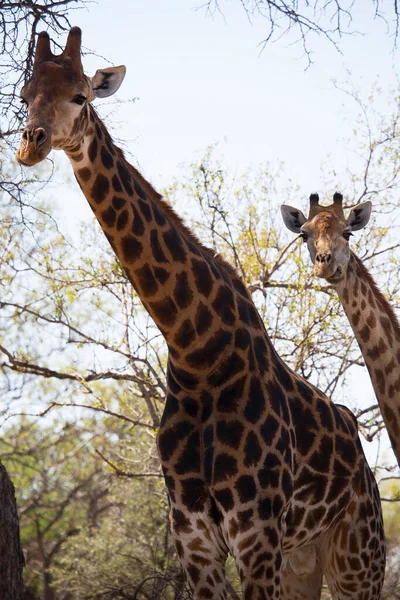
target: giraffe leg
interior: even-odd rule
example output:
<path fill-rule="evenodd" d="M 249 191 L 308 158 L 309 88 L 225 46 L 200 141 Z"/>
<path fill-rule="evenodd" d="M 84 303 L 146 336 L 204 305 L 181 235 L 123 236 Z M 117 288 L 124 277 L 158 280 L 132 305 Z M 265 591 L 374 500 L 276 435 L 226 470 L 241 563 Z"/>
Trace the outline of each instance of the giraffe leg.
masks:
<path fill-rule="evenodd" d="M 296 553 L 292 558 L 288 558 L 281 575 L 281 587 L 280 600 L 320 600 L 322 587 L 322 579 L 323 575 L 321 566 L 315 561 L 315 548 L 312 556 L 302 550 Z"/>
<path fill-rule="evenodd" d="M 225 573 L 225 567 L 228 551 L 219 529 L 214 520 L 210 519 L 207 513 L 184 513 L 180 510 L 172 508 L 171 513 L 171 530 L 180 563 L 185 573 L 188 584 L 192 592 L 194 600 L 228 600 Z"/>
<path fill-rule="evenodd" d="M 280 578 L 282 562 L 282 553 L 279 521 L 273 520 L 265 521 L 261 527 L 259 523 L 252 525 L 252 510 L 240 512 L 241 518 L 238 523 L 239 533 L 236 534 L 234 541 L 231 545 L 231 551 L 234 557 L 241 582 L 243 594 L 243 600 L 278 600 L 280 596 Z M 233 524 L 231 519 L 230 532 L 232 532 Z"/>
<path fill-rule="evenodd" d="M 360 549 L 359 553 L 355 553 L 344 551 L 340 548 L 336 548 L 330 553 L 331 561 L 324 572 L 332 598 L 332 600 L 380 600 L 385 568 L 384 552 L 378 553 Z M 353 533 L 350 535 L 357 535 Z"/>
<path fill-rule="evenodd" d="M 322 547 L 322 566 L 333 600 L 378 600 L 381 596 L 385 570 L 385 562 L 386 556 L 383 525 L 377 488 L 374 480 L 368 483 L 372 485 L 371 494 L 367 502 L 366 497 L 353 500 L 344 514 L 325 535 Z M 374 502 L 369 501 L 373 498 Z"/>

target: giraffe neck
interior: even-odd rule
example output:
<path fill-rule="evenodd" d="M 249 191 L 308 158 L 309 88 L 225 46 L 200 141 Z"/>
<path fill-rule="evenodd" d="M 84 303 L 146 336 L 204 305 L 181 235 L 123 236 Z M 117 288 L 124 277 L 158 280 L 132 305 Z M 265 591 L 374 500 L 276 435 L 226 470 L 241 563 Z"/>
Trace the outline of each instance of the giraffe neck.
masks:
<path fill-rule="evenodd" d="M 126 161 L 121 150 L 114 145 L 108 132 L 93 108 L 89 106 L 85 116 L 76 127 L 86 131 L 82 141 L 66 150 L 78 182 L 103 230 L 135 290 L 167 341 L 171 359 L 182 369 L 189 379 L 193 373 L 211 369 L 231 342 L 238 314 L 236 296 L 251 303 L 247 291 L 233 269 L 219 257 L 201 245 L 161 197 L 133 166 Z"/>
<path fill-rule="evenodd" d="M 400 465 L 400 325 L 392 308 L 378 288 L 370 274 L 359 258 L 352 253 L 345 280 L 336 287 L 337 291 L 366 363 L 398 464 Z"/>

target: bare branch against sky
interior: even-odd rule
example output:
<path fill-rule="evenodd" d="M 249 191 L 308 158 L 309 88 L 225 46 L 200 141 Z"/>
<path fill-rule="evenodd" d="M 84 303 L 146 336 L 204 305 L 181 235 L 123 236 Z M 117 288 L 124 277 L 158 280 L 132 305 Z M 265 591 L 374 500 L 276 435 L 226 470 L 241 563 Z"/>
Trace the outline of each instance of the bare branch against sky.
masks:
<path fill-rule="evenodd" d="M 313 36 L 322 37 L 341 52 L 341 40 L 345 36 L 364 33 L 356 14 L 358 9 L 366 10 L 366 0 L 313 0 L 238 0 L 250 23 L 259 18 L 265 19 L 265 37 L 260 42 L 261 49 L 271 41 L 275 41 L 288 34 L 292 35 L 293 42 L 301 45 L 309 65 L 313 62 Z M 387 1 L 383 0 L 369 0 L 371 20 L 381 20 L 386 24 L 389 35 L 393 36 L 393 43 L 396 47 L 399 29 L 399 10 L 397 0 Z M 219 13 L 224 15 L 227 10 L 227 0 L 208 0 L 199 6 L 199 10 L 204 8 L 207 14 L 212 15 Z"/>

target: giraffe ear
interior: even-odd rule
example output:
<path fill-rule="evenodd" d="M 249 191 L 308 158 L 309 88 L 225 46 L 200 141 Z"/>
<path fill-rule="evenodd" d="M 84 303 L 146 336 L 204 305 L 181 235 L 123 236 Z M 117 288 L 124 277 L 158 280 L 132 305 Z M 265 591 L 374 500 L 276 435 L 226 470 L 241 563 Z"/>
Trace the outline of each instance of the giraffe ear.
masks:
<path fill-rule="evenodd" d="M 94 76 L 91 80 L 92 85 L 95 96 L 101 98 L 107 97 L 113 95 L 119 88 L 126 74 L 126 66 L 120 66 L 118 67 L 111 67 L 99 70 L 97 70 Z"/>
<path fill-rule="evenodd" d="M 281 205 L 281 212 L 283 220 L 287 228 L 291 231 L 295 233 L 300 233 L 300 228 L 307 220 L 303 213 L 299 210 L 291 206 L 287 205 Z"/>
<path fill-rule="evenodd" d="M 372 209 L 372 203 L 369 201 L 357 205 L 357 206 L 352 209 L 347 220 L 347 225 L 354 231 L 360 230 L 366 226 L 370 218 Z"/>

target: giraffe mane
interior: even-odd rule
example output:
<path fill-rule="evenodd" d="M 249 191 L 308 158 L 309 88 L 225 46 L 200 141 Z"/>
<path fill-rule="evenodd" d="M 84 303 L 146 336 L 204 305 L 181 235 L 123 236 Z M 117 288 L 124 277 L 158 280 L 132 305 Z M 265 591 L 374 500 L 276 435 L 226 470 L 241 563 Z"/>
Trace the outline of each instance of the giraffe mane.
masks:
<path fill-rule="evenodd" d="M 400 336 L 400 323 L 397 316 L 392 307 L 377 285 L 373 277 L 361 260 L 354 252 L 351 252 L 351 256 L 354 261 L 362 279 L 366 280 L 371 289 L 375 299 L 382 309 L 388 316 L 391 324 L 397 336 Z"/>
<path fill-rule="evenodd" d="M 218 263 L 218 265 L 225 269 L 229 275 L 234 275 L 238 277 L 236 269 L 225 260 L 220 254 L 205 246 L 201 243 L 197 237 L 186 225 L 183 220 L 175 211 L 164 199 L 162 195 L 154 189 L 152 185 L 146 180 L 134 166 L 129 163 L 124 154 L 123 150 L 116 145 L 107 129 L 103 124 L 94 106 L 90 104 L 90 109 L 96 122 L 101 128 L 103 133 L 112 145 L 118 157 L 124 164 L 148 195 L 151 200 L 160 204 L 163 212 L 184 237 L 186 239 L 193 244 L 207 257 Z"/>

